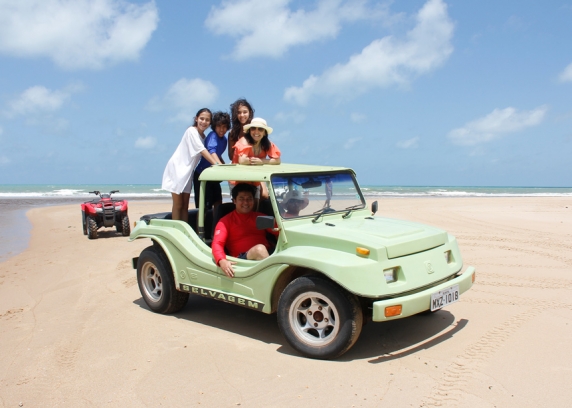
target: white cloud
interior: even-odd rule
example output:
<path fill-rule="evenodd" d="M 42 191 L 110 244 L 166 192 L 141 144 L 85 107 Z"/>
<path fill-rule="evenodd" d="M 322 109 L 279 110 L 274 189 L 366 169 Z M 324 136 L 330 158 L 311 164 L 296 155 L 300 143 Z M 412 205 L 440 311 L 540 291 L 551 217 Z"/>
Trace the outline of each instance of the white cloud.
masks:
<path fill-rule="evenodd" d="M 346 151 L 354 147 L 353 146 L 359 141 L 363 139 L 360 137 L 358 138 L 351 138 L 347 140 L 343 147 Z"/>
<path fill-rule="evenodd" d="M 169 119 L 172 121 L 178 121 L 189 122 L 193 118 L 198 110 L 204 107 L 211 105 L 218 98 L 218 90 L 216 86 L 210 82 L 199 78 L 191 79 L 182 78 L 170 86 L 164 96 L 160 98 L 154 98 L 148 103 L 147 108 L 151 110 L 171 110 L 176 112 L 174 116 Z"/>
<path fill-rule="evenodd" d="M 0 52 L 21 57 L 49 57 L 59 66 L 68 69 L 99 69 L 118 62 L 137 59 L 141 50 L 145 47 L 158 23 L 158 12 L 154 1 L 138 5 L 119 0 L 20 0 L 16 1 L 0 1 Z"/>
<path fill-rule="evenodd" d="M 157 142 L 155 138 L 151 136 L 146 136 L 148 137 L 141 137 L 137 139 L 135 143 L 135 147 L 141 149 L 151 149 L 155 147 Z"/>
<path fill-rule="evenodd" d="M 429 0 L 416 15 L 416 26 L 408 32 L 405 39 L 401 40 L 391 36 L 375 40 L 363 49 L 361 53 L 352 56 L 347 63 L 336 65 L 328 69 L 320 76 L 311 75 L 300 87 L 291 87 L 285 90 L 284 99 L 304 106 L 315 95 L 345 98 L 358 95 L 369 91 L 373 88 L 381 88 L 396 84 L 408 84 L 417 76 L 428 72 L 443 64 L 453 51 L 451 41 L 454 29 L 454 25 L 447 13 L 447 7 L 442 0 Z"/>
<path fill-rule="evenodd" d="M 79 82 L 60 90 L 51 90 L 43 86 L 34 86 L 27 89 L 7 104 L 9 108 L 3 112 L 7 117 L 13 117 L 19 115 L 24 115 L 42 112 L 53 112 L 59 110 L 64 103 L 69 100 L 72 94 L 80 91 L 84 88 Z"/>
<path fill-rule="evenodd" d="M 0 155 L 0 166 L 5 166 L 11 163 L 11 160 L 6 156 L 2 155 L 1 157 Z"/>
<path fill-rule="evenodd" d="M 572 82 L 572 63 L 570 64 L 569 64 L 559 76 L 560 81 L 563 82 Z"/>
<path fill-rule="evenodd" d="M 419 137 L 413 137 L 413 138 L 397 142 L 396 146 L 399 148 L 404 149 L 418 148 Z"/>
<path fill-rule="evenodd" d="M 350 114 L 350 118 L 352 122 L 357 123 L 363 123 L 366 119 L 367 118 L 365 114 L 354 112 Z"/>
<path fill-rule="evenodd" d="M 538 125 L 542 122 L 548 109 L 546 106 L 542 106 L 530 111 L 519 111 L 513 107 L 509 107 L 504 109 L 496 109 L 492 112 L 484 117 L 470 122 L 460 128 L 455 129 L 449 132 L 448 136 L 455 144 L 464 145 L 475 145 L 493 140 L 500 137 L 505 134 L 519 131 L 529 127 Z"/>
<path fill-rule="evenodd" d="M 223 2 L 222 6 L 213 6 L 205 22 L 206 28 L 219 35 L 228 35 L 239 39 L 231 56 L 240 61 L 254 56 L 281 57 L 291 47 L 316 41 L 335 38 L 340 30 L 342 22 L 381 17 L 386 14 L 385 9 L 383 5 L 368 10 L 365 0 L 352 0 L 343 2 L 339 0 L 319 0 L 314 10 L 309 11 L 302 9 L 293 11 L 288 6 L 291 0 L 237 0 Z"/>

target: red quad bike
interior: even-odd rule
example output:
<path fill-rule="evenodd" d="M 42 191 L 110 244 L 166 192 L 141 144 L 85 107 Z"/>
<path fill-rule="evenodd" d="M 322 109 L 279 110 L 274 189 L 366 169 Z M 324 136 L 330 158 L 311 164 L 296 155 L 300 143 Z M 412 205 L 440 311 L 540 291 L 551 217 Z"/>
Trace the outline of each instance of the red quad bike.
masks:
<path fill-rule="evenodd" d="M 112 200 L 111 195 L 120 191 L 118 190 L 112 190 L 109 194 L 101 193 L 98 191 L 93 191 L 89 193 L 97 195 L 101 198 L 85 202 L 81 204 L 82 215 L 83 233 L 90 239 L 98 239 L 98 229 L 102 227 L 111 227 L 115 226 L 116 230 L 126 236 L 130 235 L 130 225 L 128 215 L 128 204 L 127 200 Z"/>

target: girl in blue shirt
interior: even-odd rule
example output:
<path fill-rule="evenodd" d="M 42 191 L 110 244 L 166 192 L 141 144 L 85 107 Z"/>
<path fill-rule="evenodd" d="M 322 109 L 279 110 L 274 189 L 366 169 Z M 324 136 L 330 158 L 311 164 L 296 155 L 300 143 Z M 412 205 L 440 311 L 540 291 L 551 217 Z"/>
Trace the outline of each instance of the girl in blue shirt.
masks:
<path fill-rule="evenodd" d="M 227 139 L 225 135 L 230 127 L 230 117 L 228 113 L 219 111 L 213 114 L 211 129 L 213 129 L 207 136 L 204 141 L 204 145 L 213 160 L 215 164 L 224 164 L 223 154 L 227 147 Z M 222 201 L 222 192 L 220 182 L 206 182 L 205 197 L 205 209 L 216 208 Z M 193 177 L 194 193 L 195 207 L 198 208 L 200 199 L 200 186 L 199 177 L 203 170 L 211 166 L 211 163 L 203 157 L 195 169 Z"/>

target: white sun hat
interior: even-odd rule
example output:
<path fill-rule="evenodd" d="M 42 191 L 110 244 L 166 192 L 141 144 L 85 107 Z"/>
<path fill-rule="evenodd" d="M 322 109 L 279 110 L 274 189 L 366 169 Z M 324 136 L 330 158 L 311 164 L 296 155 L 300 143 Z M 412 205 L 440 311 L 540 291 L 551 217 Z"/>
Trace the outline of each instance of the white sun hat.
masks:
<path fill-rule="evenodd" d="M 304 202 L 300 205 L 299 210 L 301 210 L 307 207 L 309 203 L 309 200 L 307 194 L 303 194 L 301 191 L 297 190 L 291 190 L 286 193 L 286 194 L 282 202 L 282 205 L 286 206 L 289 201 L 292 200 L 296 200 Z"/>
<path fill-rule="evenodd" d="M 244 132 L 246 132 L 252 127 L 264 128 L 269 136 L 272 133 L 273 129 L 267 125 L 267 123 L 264 119 L 260 118 L 253 118 L 250 124 L 244 125 L 243 130 L 244 128 Z"/>

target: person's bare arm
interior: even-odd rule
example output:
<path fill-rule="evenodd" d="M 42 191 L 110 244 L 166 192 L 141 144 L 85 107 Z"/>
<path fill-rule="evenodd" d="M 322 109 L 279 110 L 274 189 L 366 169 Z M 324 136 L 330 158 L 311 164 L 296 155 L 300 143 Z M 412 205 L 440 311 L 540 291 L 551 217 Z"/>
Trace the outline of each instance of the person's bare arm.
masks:
<path fill-rule="evenodd" d="M 232 265 L 236 264 L 236 262 L 232 261 L 227 260 L 229 259 L 221 259 L 219 262 L 219 266 L 222 270 L 229 278 L 233 278 L 234 276 L 234 271 Z"/>
<path fill-rule="evenodd" d="M 266 164 L 276 165 L 281 163 L 281 161 L 279 157 L 278 158 L 274 158 L 266 159 L 262 160 L 263 163 Z"/>
<path fill-rule="evenodd" d="M 238 163 L 244 165 L 251 165 L 262 164 L 261 160 L 259 158 L 253 157 L 247 157 L 249 156 L 243 154 L 239 156 Z"/>
<path fill-rule="evenodd" d="M 213 165 L 218 164 L 213 158 L 211 154 L 205 149 L 200 152 L 203 157 L 210 163 Z"/>
<path fill-rule="evenodd" d="M 265 182 L 262 182 L 261 185 L 261 198 L 266 199 L 270 198 L 269 197 L 268 187 L 267 186 Z"/>
<path fill-rule="evenodd" d="M 214 153 L 210 153 L 210 154 L 212 158 L 215 162 L 214 164 L 224 164 L 224 160 L 218 156 L 216 152 L 212 152 Z"/>

